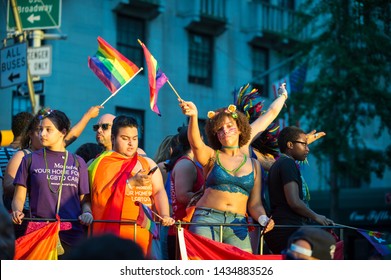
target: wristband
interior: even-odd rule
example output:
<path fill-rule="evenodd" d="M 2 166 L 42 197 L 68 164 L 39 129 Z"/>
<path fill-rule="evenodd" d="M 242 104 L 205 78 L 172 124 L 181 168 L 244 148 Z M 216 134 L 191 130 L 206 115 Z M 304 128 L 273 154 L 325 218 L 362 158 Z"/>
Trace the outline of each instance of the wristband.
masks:
<path fill-rule="evenodd" d="M 269 220 L 269 218 L 265 215 L 261 215 L 260 217 L 259 215 L 258 222 L 261 226 L 266 226 L 266 225 Z"/>
<path fill-rule="evenodd" d="M 286 91 L 287 90 L 284 90 L 280 88 L 279 90 L 278 88 L 278 96 L 284 95 L 283 96 L 286 98 L 284 99 L 288 99 L 288 95 Z"/>
<path fill-rule="evenodd" d="M 308 249 L 307 249 L 296 244 L 293 243 L 291 244 L 289 249 L 294 252 L 295 252 L 308 256 L 312 256 L 312 250 Z"/>

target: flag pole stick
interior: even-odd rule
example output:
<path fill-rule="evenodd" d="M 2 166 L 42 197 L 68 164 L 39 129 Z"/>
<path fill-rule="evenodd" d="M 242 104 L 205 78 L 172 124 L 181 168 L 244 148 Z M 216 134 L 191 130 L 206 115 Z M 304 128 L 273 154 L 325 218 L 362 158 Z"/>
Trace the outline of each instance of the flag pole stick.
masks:
<path fill-rule="evenodd" d="M 162 220 L 163 220 L 163 217 L 162 217 L 154 211 L 152 209 L 151 211 L 152 213 Z"/>
<path fill-rule="evenodd" d="M 143 67 L 141 67 L 130 79 L 119 88 L 104 101 L 100 106 L 102 106 L 113 97 L 126 85 L 138 74 L 143 70 Z"/>
<path fill-rule="evenodd" d="M 181 101 L 182 99 L 177 92 L 168 79 L 167 82 L 177 96 Z"/>

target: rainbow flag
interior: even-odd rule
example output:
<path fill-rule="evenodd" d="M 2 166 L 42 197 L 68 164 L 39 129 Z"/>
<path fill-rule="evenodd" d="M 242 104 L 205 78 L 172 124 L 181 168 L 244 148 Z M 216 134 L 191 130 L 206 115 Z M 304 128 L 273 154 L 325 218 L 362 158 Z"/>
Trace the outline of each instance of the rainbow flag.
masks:
<path fill-rule="evenodd" d="M 114 94 L 131 80 L 137 73 L 139 69 L 134 63 L 129 60 L 100 37 L 98 37 L 98 50 L 94 56 L 88 58 L 88 66 L 97 76 L 104 84 L 108 88 L 112 94 Z"/>
<path fill-rule="evenodd" d="M 363 235 L 374 247 L 382 256 L 385 256 L 391 254 L 391 235 L 379 232 L 374 231 L 370 231 L 362 229 L 357 229 L 357 231 Z"/>
<path fill-rule="evenodd" d="M 149 230 L 155 239 L 157 239 L 159 234 L 158 228 L 156 224 L 153 220 L 152 217 L 153 215 L 151 209 L 146 206 L 142 203 L 136 200 L 135 205 L 139 206 L 139 213 L 137 219 L 137 225 L 141 226 L 141 227 Z"/>
<path fill-rule="evenodd" d="M 150 92 L 150 106 L 152 110 L 160 116 L 161 116 L 160 112 L 157 105 L 158 93 L 158 92 L 162 86 L 166 83 L 168 79 L 164 73 L 161 70 L 156 60 L 151 54 L 144 44 L 139 40 L 138 41 L 143 49 L 145 58 L 146 60 L 148 71 L 148 76 Z"/>
<path fill-rule="evenodd" d="M 59 241 L 60 222 L 59 217 L 56 222 L 49 223 L 45 226 L 31 232 L 15 240 L 15 253 L 14 260 L 57 260 L 58 256 L 57 245 Z"/>
<path fill-rule="evenodd" d="M 186 229 L 182 227 L 178 232 L 179 243 L 182 259 L 193 260 L 282 260 L 284 256 L 280 255 L 257 255 L 244 251 L 239 248 L 232 245 L 219 242 L 213 240 L 193 233 Z"/>

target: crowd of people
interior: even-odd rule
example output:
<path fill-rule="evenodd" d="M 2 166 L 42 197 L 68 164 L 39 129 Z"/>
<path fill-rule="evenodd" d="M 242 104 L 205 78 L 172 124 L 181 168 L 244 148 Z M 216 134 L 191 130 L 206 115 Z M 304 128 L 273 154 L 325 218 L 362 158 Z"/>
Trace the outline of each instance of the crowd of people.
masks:
<path fill-rule="evenodd" d="M 139 146 L 138 123 L 134 118 L 122 115 L 103 114 L 92 127 L 96 134 L 96 143 L 89 142 L 80 145 L 74 154 L 66 149 L 77 139 L 90 121 L 98 116 L 102 106 L 92 106 L 75 126 L 71 127 L 70 120 L 63 111 L 44 109 L 34 116 L 25 112 L 17 114 L 13 119 L 12 128 L 14 140 L 9 147 L 0 147 L 1 199 L 2 215 L 8 210 L 10 223 L 4 223 L 0 239 L 1 251 L 8 250 L 0 257 L 12 260 L 15 248 L 8 242 L 24 236 L 32 219 L 52 220 L 61 219 L 71 221 L 70 228 L 59 232 L 58 259 L 104 259 L 104 250 L 111 251 L 110 242 L 118 251 L 118 255 L 106 253 L 108 259 L 179 259 L 177 226 L 185 221 L 190 221 L 188 230 L 196 234 L 237 247 L 243 251 L 254 253 L 282 254 L 288 250 L 293 259 L 295 249 L 307 255 L 320 249 L 303 248 L 304 244 L 295 245 L 291 238 L 298 228 L 305 225 L 332 225 L 333 221 L 311 210 L 308 203 L 309 191 L 296 162 L 305 160 L 309 152 L 309 144 L 326 134 L 313 131 L 307 134 L 297 127 L 289 126 L 280 131 L 277 139 L 279 151 L 270 157 L 255 144 L 269 128 L 280 112 L 289 95 L 283 83 L 278 90 L 278 96 L 269 107 L 251 119 L 238 103 L 208 112 L 205 129 L 206 140 L 199 128 L 197 107 L 193 102 L 179 99 L 179 107 L 189 123 L 178 128 L 177 134 L 167 136 L 161 143 L 153 160 Z M 156 238 L 148 229 L 136 226 L 140 208 L 137 201 L 149 208 L 160 230 L 160 245 L 156 246 Z M 102 252 L 86 253 L 88 244 L 101 241 Z M 261 234 L 265 236 L 266 251 L 257 251 Z M 256 233 L 249 231 L 250 224 L 258 225 Z M 134 254 L 119 252 L 125 250 L 134 250 Z M 327 241 L 324 246 L 336 245 Z M 267 187 L 268 197 L 263 196 Z M 278 227 L 289 224 L 293 227 Z"/>

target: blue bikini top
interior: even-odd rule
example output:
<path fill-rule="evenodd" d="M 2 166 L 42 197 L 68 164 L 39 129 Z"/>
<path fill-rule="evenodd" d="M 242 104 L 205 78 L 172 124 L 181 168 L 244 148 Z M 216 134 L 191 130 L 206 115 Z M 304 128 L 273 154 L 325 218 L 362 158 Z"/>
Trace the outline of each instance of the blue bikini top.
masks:
<path fill-rule="evenodd" d="M 206 188 L 211 188 L 217 190 L 229 192 L 234 193 L 242 193 L 248 197 L 254 185 L 254 163 L 252 172 L 247 175 L 239 177 L 232 175 L 224 170 L 216 163 L 215 163 L 210 173 L 209 174 L 205 183 Z"/>

